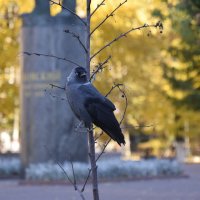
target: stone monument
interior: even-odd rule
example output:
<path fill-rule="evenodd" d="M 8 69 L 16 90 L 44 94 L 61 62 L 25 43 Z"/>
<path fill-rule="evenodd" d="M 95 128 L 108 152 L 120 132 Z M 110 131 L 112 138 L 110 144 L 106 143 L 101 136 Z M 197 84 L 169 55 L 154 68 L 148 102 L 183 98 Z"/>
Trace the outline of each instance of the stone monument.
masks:
<path fill-rule="evenodd" d="M 68 159 L 76 161 L 86 162 L 88 158 L 87 139 L 87 133 L 75 132 L 75 127 L 79 123 L 73 114 L 66 100 L 62 101 L 60 97 L 52 98 L 52 95 L 61 96 L 65 96 L 64 90 L 54 89 L 50 91 L 49 84 L 54 84 L 64 87 L 67 77 L 74 65 L 65 61 L 50 57 L 31 55 L 32 56 L 24 55 L 22 59 L 22 64 L 21 75 L 22 79 L 21 86 L 21 157 L 24 168 L 31 163 L 37 163 L 46 162 L 50 160 L 62 162 Z M 35 0 L 35 8 L 32 13 L 22 15 L 23 26 L 22 27 L 21 48 L 23 52 L 43 54 L 51 55 L 72 60 L 84 66 L 85 60 L 85 56 L 84 51 L 77 40 L 69 34 L 65 33 L 64 30 L 68 29 L 80 35 L 83 42 L 85 37 L 85 29 L 82 23 L 74 16 L 71 13 L 64 10 L 56 16 L 50 16 L 49 0 Z M 63 0 L 64 6 L 69 8 L 75 12 L 76 0 Z M 49 88 L 48 93 L 44 91 Z M 50 96 L 49 92 L 53 93 Z"/>

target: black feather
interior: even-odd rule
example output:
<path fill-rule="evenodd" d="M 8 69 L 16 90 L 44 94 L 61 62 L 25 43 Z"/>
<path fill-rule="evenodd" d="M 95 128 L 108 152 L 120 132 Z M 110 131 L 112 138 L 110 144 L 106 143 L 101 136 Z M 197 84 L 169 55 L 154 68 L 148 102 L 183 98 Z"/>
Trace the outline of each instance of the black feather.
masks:
<path fill-rule="evenodd" d="M 123 135 L 119 124 L 113 112 L 115 109 L 116 108 L 110 105 L 110 101 L 107 99 L 103 102 L 98 99 L 88 99 L 85 104 L 85 106 L 94 124 L 99 127 L 106 133 L 121 146 L 121 142 L 123 144 L 125 144 L 124 135 Z"/>

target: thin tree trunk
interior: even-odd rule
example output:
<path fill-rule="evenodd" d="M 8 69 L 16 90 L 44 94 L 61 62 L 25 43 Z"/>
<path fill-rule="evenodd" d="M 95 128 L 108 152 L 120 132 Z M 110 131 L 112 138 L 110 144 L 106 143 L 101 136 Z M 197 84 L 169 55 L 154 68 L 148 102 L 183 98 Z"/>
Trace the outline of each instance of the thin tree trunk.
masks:
<path fill-rule="evenodd" d="M 94 138 L 93 131 L 92 128 L 89 132 L 89 145 L 90 151 L 89 155 L 91 164 L 92 174 L 92 180 L 93 192 L 93 196 L 94 200 L 99 200 L 98 184 L 97 173 L 97 169 L 95 155 L 95 143 Z"/>
<path fill-rule="evenodd" d="M 93 132 L 92 125 L 89 131 L 88 137 L 89 143 L 89 154 L 91 166 L 92 173 L 92 177 L 93 195 L 93 199 L 95 200 L 99 200 L 98 184 L 97 175 L 97 170 L 95 154 L 95 144 Z M 90 75 L 90 15 L 91 11 L 90 8 L 91 0 L 87 0 L 87 28 L 86 33 L 87 31 L 86 46 L 87 51 L 86 56 L 86 66 L 88 74 L 88 78 Z"/>
<path fill-rule="evenodd" d="M 86 66 L 88 74 L 88 77 L 90 77 L 90 12 L 91 12 L 90 8 L 91 0 L 87 0 L 87 21 L 86 34 L 86 38 L 87 36 L 86 41 L 86 47 L 87 51 L 86 56 Z"/>

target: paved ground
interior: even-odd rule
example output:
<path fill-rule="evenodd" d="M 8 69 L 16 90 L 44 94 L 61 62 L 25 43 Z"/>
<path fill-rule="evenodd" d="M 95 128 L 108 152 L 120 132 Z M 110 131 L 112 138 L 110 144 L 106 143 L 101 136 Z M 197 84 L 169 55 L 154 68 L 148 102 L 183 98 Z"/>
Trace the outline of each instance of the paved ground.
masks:
<path fill-rule="evenodd" d="M 100 184 L 100 194 L 101 200 L 200 200 L 200 165 L 184 165 L 185 173 L 191 177 L 187 178 L 169 179 L 161 180 L 147 180 L 127 182 L 113 183 L 104 183 Z M 80 196 L 74 191 L 72 187 L 63 185 L 40 186 L 40 185 L 35 186 L 25 185 L 19 185 L 17 181 L 0 181 L 0 200 L 75 200 L 79 200 Z M 86 200 L 92 200 L 91 192 L 91 188 L 92 187 L 88 186 L 84 194 Z"/>

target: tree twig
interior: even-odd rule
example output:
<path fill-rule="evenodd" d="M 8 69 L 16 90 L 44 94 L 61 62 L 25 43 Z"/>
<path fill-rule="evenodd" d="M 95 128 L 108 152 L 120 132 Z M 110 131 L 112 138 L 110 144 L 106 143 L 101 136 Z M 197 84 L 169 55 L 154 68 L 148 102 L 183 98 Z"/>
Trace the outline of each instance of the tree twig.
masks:
<path fill-rule="evenodd" d="M 95 138 L 95 142 L 103 135 L 103 131 Z"/>
<path fill-rule="evenodd" d="M 111 140 L 111 137 L 104 145 L 104 146 L 100 154 L 97 156 L 96 161 L 97 162 L 101 156 L 102 156 L 105 151 L 106 147 L 107 147 Z"/>
<path fill-rule="evenodd" d="M 73 163 L 71 159 L 70 160 L 71 166 L 73 174 L 73 181 L 74 189 L 77 190 L 77 186 L 75 173 Z"/>
<path fill-rule="evenodd" d="M 134 28 L 129 29 L 127 32 L 121 34 L 117 37 L 115 38 L 104 46 L 91 56 L 90 60 L 91 60 L 102 51 L 106 48 L 113 44 L 115 42 L 119 40 L 123 37 L 125 37 L 131 32 L 137 30 L 144 29 L 142 28 L 155 27 L 156 29 L 157 25 L 158 24 L 152 25 L 144 24 L 144 25 Z"/>
<path fill-rule="evenodd" d="M 91 14 L 90 17 L 92 17 L 92 16 L 102 5 L 106 5 L 104 4 L 105 0 L 104 0 L 99 4 L 97 4 L 97 6 Z"/>
<path fill-rule="evenodd" d="M 44 92 L 53 98 L 59 99 L 63 101 L 63 100 L 67 101 L 67 98 L 53 94 L 54 93 L 50 91 L 54 91 L 53 90 L 54 87 L 62 90 L 65 90 L 65 87 L 61 87 L 53 84 L 48 84 L 51 86 L 51 90 L 47 88 L 44 90 Z"/>
<path fill-rule="evenodd" d="M 110 143 L 111 139 L 111 137 L 106 143 L 106 145 L 105 143 L 101 153 L 99 154 L 95 160 L 95 164 L 96 163 L 105 151 L 106 148 L 109 143 Z M 81 191 L 83 192 L 85 189 L 87 183 L 89 179 L 90 175 L 92 171 L 91 167 L 88 172 L 88 174 L 86 178 L 83 186 Z M 100 135 L 101 135 L 104 133 L 102 132 Z"/>
<path fill-rule="evenodd" d="M 70 183 L 74 186 L 75 192 L 76 190 L 79 194 L 82 200 L 85 200 L 85 198 L 82 192 L 83 191 L 79 191 L 81 190 L 77 187 L 76 182 L 75 176 L 74 169 L 72 161 L 70 161 L 71 163 L 73 173 L 74 181 L 74 182 L 70 179 L 66 171 L 65 170 L 59 162 L 57 162 L 57 163 L 62 170 L 63 172 L 66 176 L 68 180 L 70 180 Z"/>
<path fill-rule="evenodd" d="M 127 2 L 127 0 L 125 0 L 125 1 L 119 4 L 111 13 L 107 15 L 103 21 L 101 22 L 91 31 L 90 36 L 102 25 L 103 25 L 108 18 L 112 16 L 114 16 L 114 14 L 121 6 Z"/>
<path fill-rule="evenodd" d="M 101 63 L 99 63 L 96 69 L 92 74 L 89 81 L 93 80 L 93 79 L 96 75 L 98 72 L 102 70 L 104 65 L 107 63 L 108 63 L 108 62 L 111 58 L 111 56 L 109 56 L 106 60 Z"/>
<path fill-rule="evenodd" d="M 30 56 L 34 55 L 38 56 L 42 56 L 47 57 L 56 58 L 56 59 L 65 61 L 75 65 L 79 67 L 80 67 L 82 66 L 73 61 L 65 58 L 63 58 L 53 55 L 41 53 L 31 52 L 25 52 L 27 51 L 23 52 L 23 54 Z"/>
<path fill-rule="evenodd" d="M 87 177 L 86 178 L 83 186 L 81 190 L 82 193 L 85 189 L 86 185 L 88 181 L 92 170 L 91 169 L 87 169 L 89 170 L 88 173 Z"/>
<path fill-rule="evenodd" d="M 122 94 L 122 97 L 125 98 L 125 106 L 124 111 L 122 117 L 122 118 L 119 123 L 121 125 L 123 121 L 127 110 L 128 102 L 128 101 L 125 91 L 122 90 L 119 85 L 117 87 Z"/>
<path fill-rule="evenodd" d="M 111 94 L 112 91 L 116 88 L 118 88 L 121 93 L 122 93 L 122 97 L 125 98 L 125 105 L 124 112 L 122 116 L 122 118 L 119 123 L 121 125 L 124 119 L 126 111 L 127 111 L 128 103 L 128 99 L 126 94 L 125 91 L 124 91 L 119 87 L 121 86 L 125 86 L 123 84 L 119 83 L 118 84 L 114 83 L 114 84 L 110 90 L 109 90 L 105 96 L 106 97 Z"/>
<path fill-rule="evenodd" d="M 48 91 L 51 89 L 46 88 L 44 91 L 46 95 L 47 93 L 49 95 L 53 98 L 56 98 L 62 100 L 68 100 L 64 97 L 55 95 L 54 93 L 53 95 L 51 91 Z M 65 90 L 65 88 L 63 87 L 58 86 L 53 84 L 48 84 L 52 87 L 51 88 L 52 91 L 54 87 L 60 89 Z"/>
<path fill-rule="evenodd" d="M 71 185 L 74 185 L 72 180 L 70 178 L 65 170 L 62 166 L 62 164 L 58 161 L 56 161 L 56 163 L 61 169 L 67 178 Z M 52 157 L 51 153 L 50 153 L 48 148 L 45 144 L 44 147 L 49 155 L 51 157 Z"/>
<path fill-rule="evenodd" d="M 75 38 L 76 38 L 86 53 L 88 53 L 88 51 L 85 46 L 81 40 L 79 35 L 75 34 L 76 33 L 69 31 L 71 30 L 64 30 L 64 32 L 70 34 Z"/>
<path fill-rule="evenodd" d="M 65 87 L 61 87 L 53 84 L 48 84 L 53 88 L 54 87 L 60 89 L 65 90 Z"/>
<path fill-rule="evenodd" d="M 58 96 L 51 93 L 53 92 L 48 92 L 46 88 L 44 91 L 44 92 L 49 95 L 53 98 L 59 99 L 63 101 L 65 101 L 63 100 L 67 101 L 67 99 L 61 96 Z"/>
<path fill-rule="evenodd" d="M 64 174 L 67 178 L 71 185 L 74 186 L 75 192 L 76 190 L 79 194 L 82 200 L 85 200 L 85 198 L 83 194 L 77 186 L 76 182 L 74 169 L 73 164 L 74 163 L 70 160 L 72 168 L 74 180 L 74 182 L 71 180 L 66 171 L 63 167 L 61 163 L 58 161 L 56 161 L 56 163 L 60 168 Z M 50 155 L 51 158 L 52 156 L 48 150 L 48 148 L 45 144 L 44 147 L 49 155 Z"/>
<path fill-rule="evenodd" d="M 119 86 L 123 86 L 124 85 L 120 83 L 116 84 L 114 82 L 114 86 L 112 86 L 112 87 L 107 93 L 105 96 L 105 97 L 109 96 L 114 89 Z"/>
<path fill-rule="evenodd" d="M 125 126 L 121 127 L 121 129 L 125 129 L 138 128 L 144 128 L 155 127 L 156 124 L 151 124 L 149 125 L 145 125 L 131 126 Z"/>
<path fill-rule="evenodd" d="M 62 1 L 56 2 L 52 0 L 49 0 L 52 6 L 53 5 L 57 5 L 61 7 L 63 9 L 69 12 L 79 19 L 86 27 L 87 25 L 87 23 L 78 15 L 73 11 L 72 10 L 68 8 L 63 6 L 61 2 Z"/>

